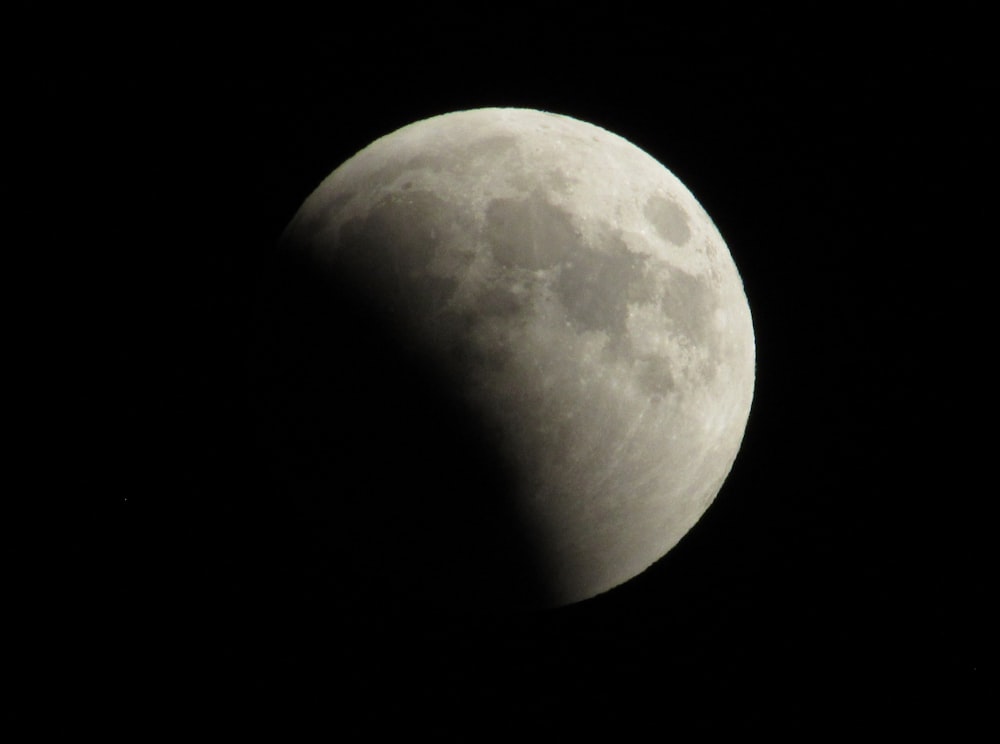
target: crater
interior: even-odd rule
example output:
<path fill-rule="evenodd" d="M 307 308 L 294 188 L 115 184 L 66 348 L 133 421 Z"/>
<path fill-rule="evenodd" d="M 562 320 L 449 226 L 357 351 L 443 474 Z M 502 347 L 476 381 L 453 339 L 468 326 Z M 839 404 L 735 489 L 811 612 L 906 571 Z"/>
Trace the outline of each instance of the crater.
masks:
<path fill-rule="evenodd" d="M 644 208 L 644 215 L 661 237 L 675 245 L 683 245 L 690 237 L 690 230 L 686 213 L 676 202 L 654 194 L 648 199 Z"/>

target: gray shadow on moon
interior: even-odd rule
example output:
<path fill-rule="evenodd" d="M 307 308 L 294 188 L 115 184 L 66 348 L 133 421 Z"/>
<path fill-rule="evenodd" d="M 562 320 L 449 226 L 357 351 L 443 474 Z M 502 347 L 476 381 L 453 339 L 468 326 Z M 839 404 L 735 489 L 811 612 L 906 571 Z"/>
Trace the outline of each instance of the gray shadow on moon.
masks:
<path fill-rule="evenodd" d="M 512 476 L 482 423 L 463 406 L 444 376 L 429 361 L 407 350 L 406 338 L 352 283 L 340 280 L 289 251 L 281 251 L 268 273 L 262 293 L 261 321 L 250 366 L 252 397 L 262 441 L 280 497 L 294 500 L 304 540 L 312 541 L 311 553 L 330 570 L 329 607 L 376 615 L 387 613 L 515 611 L 548 607 L 552 596 L 536 547 L 511 503 Z"/>

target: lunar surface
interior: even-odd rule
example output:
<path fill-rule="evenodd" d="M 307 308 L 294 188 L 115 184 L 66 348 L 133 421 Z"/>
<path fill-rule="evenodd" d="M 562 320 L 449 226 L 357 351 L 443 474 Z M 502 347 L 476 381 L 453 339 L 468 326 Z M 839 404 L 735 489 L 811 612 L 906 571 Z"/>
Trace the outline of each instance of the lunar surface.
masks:
<path fill-rule="evenodd" d="M 599 127 L 565 116 L 524 109 L 482 109 L 446 114 L 411 124 L 374 142 L 337 168 L 305 201 L 285 231 L 281 245 L 370 304 L 403 344 L 423 359 L 482 429 L 504 465 L 504 494 L 534 552 L 531 564 L 545 585 L 544 605 L 562 605 L 593 597 L 636 576 L 668 552 L 709 507 L 731 469 L 743 437 L 754 391 L 755 349 L 751 315 L 737 268 L 719 232 L 689 190 L 659 162 L 626 140 Z M 472 501 L 481 496 L 473 489 L 457 498 Z"/>

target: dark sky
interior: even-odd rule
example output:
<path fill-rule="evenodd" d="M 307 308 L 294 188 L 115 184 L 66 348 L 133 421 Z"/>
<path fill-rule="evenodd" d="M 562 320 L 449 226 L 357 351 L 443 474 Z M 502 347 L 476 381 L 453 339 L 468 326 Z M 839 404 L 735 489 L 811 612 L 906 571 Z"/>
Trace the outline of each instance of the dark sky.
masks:
<path fill-rule="evenodd" d="M 984 12 L 960 3 L 938 17 L 886 3 L 881 13 L 710 9 L 698 14 L 610 3 L 604 10 L 540 3 L 460 12 L 428 4 L 403 14 L 382 5 L 353 15 L 154 16 L 132 19 L 129 32 L 80 35 L 73 27 L 105 28 L 113 19 L 86 15 L 56 30 L 45 24 L 16 69 L 33 104 L 20 108 L 21 150 L 35 157 L 28 199 L 44 205 L 29 234 L 41 253 L 65 227 L 75 236 L 63 271 L 45 270 L 43 321 L 54 320 L 52 384 L 63 392 L 42 441 L 53 495 L 40 531 L 15 529 L 6 549 L 23 613 L 24 678 L 14 684 L 52 727 L 234 732 L 312 730 L 349 740 L 390 731 L 474 740 L 499 732 L 521 738 L 651 729 L 661 734 L 971 727 L 985 707 L 986 568 L 983 464 L 991 382 L 986 280 L 994 247 L 997 69 L 986 49 Z M 331 170 L 374 138 L 429 115 L 479 106 L 525 106 L 563 113 L 604 126 L 637 144 L 677 173 L 713 217 L 740 268 L 756 323 L 758 388 L 742 452 L 716 503 L 676 549 L 637 580 L 590 602 L 550 613 L 444 617 L 367 585 L 379 540 L 353 536 L 354 564 L 324 544 L 316 515 L 288 502 L 259 443 L 247 367 L 261 318 L 261 296 L 274 282 L 273 243 L 300 203 Z M 408 465 L 355 445 L 380 487 L 410 488 Z M 397 549 L 387 570 L 405 574 L 410 556 Z M 376 537 L 381 513 L 367 510 Z"/>

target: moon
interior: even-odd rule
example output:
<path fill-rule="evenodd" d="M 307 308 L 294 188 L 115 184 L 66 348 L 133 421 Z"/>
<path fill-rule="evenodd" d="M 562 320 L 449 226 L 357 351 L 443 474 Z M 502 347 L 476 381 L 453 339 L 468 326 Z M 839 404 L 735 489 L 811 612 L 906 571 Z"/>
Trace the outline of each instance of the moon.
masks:
<path fill-rule="evenodd" d="M 282 235 L 282 247 L 375 311 L 394 339 L 421 360 L 487 438 L 504 474 L 502 498 L 520 526 L 510 540 L 532 545 L 531 569 L 542 579 L 545 606 L 567 605 L 599 595 L 643 572 L 679 542 L 715 499 L 738 454 L 751 408 L 755 374 L 755 346 L 751 314 L 739 272 L 719 231 L 688 189 L 669 170 L 632 143 L 600 127 L 567 116 L 527 109 L 487 108 L 445 114 L 413 123 L 377 140 L 343 163 L 306 199 Z M 474 502 L 480 495 L 472 488 L 451 503 Z M 357 527 L 378 539 L 378 523 Z"/>

